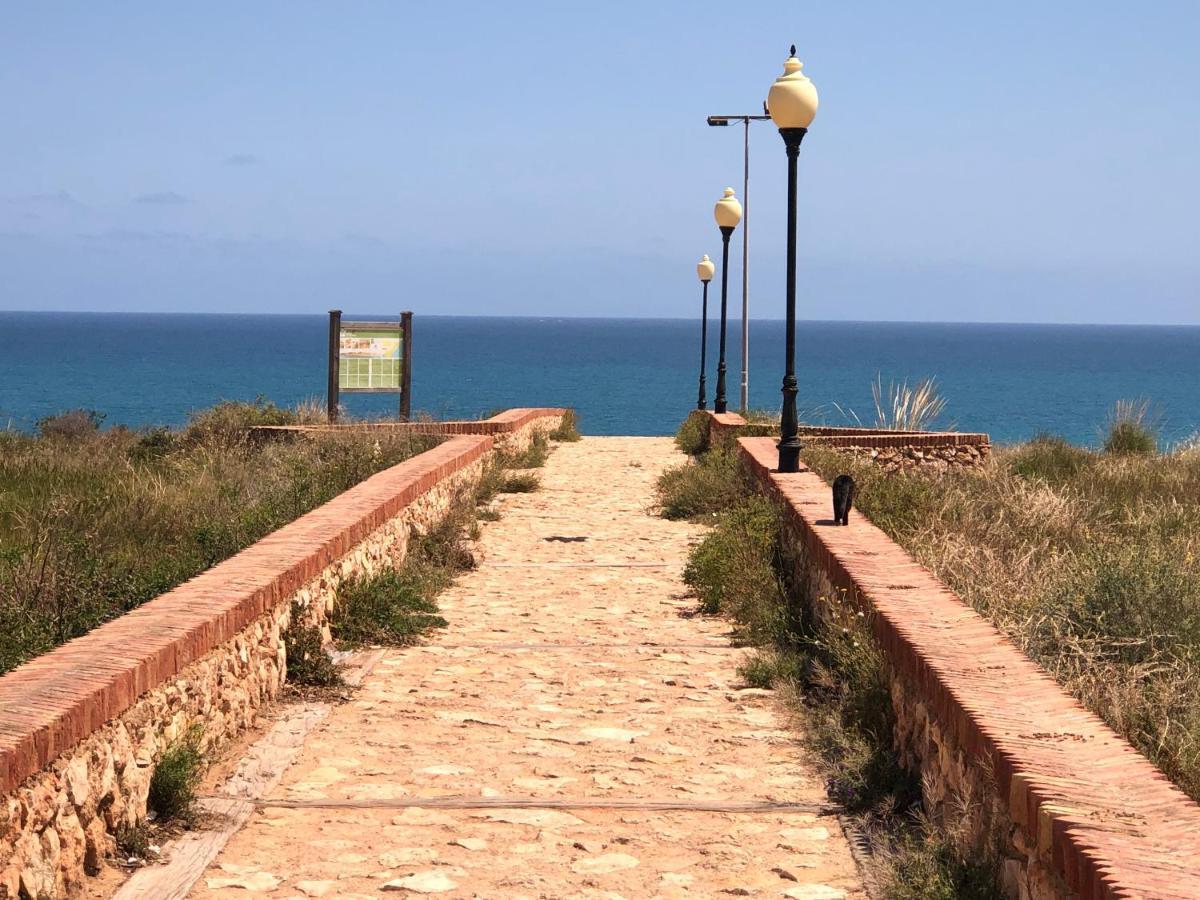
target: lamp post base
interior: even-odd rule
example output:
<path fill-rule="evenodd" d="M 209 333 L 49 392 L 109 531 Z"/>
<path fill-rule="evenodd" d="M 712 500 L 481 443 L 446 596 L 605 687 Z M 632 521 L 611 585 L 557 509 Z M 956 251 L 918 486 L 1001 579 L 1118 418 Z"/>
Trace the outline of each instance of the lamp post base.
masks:
<path fill-rule="evenodd" d="M 801 444 L 796 437 L 789 441 L 779 441 L 778 446 L 778 473 L 795 473 L 800 471 L 800 458 Z"/>

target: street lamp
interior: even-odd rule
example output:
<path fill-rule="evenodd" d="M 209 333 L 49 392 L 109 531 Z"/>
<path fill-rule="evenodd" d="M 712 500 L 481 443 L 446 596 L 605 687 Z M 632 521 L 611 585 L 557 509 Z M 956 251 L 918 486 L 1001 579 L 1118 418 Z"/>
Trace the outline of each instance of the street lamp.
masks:
<path fill-rule="evenodd" d="M 696 270 L 703 285 L 702 316 L 699 388 L 697 410 L 704 410 L 706 406 L 706 399 L 705 395 L 706 379 L 705 373 L 706 363 L 707 302 L 708 286 L 715 272 L 715 266 L 706 253 L 697 265 Z"/>
<path fill-rule="evenodd" d="M 742 207 L 734 195 L 734 188 L 726 188 L 723 197 L 715 203 L 714 216 L 722 236 L 722 271 L 721 310 L 718 372 L 715 402 L 715 413 L 722 414 L 727 412 L 726 393 L 726 351 L 728 268 L 729 241 L 732 234 L 741 219 Z"/>
<path fill-rule="evenodd" d="M 742 230 L 742 293 L 740 399 L 739 408 L 744 414 L 748 408 L 749 304 L 748 284 L 750 267 L 748 252 L 750 211 L 748 197 L 749 159 L 749 129 L 751 121 L 765 121 L 770 119 L 770 115 L 743 115 L 717 116 L 707 116 L 707 125 L 714 127 L 727 127 L 734 119 L 743 123 L 743 141 L 744 157 L 743 190 L 741 197 L 744 210 L 741 226 Z"/>
<path fill-rule="evenodd" d="M 802 73 L 802 64 L 796 57 L 796 49 L 792 44 L 789 57 L 784 64 L 784 74 L 778 77 L 770 89 L 766 108 L 784 140 L 788 161 L 786 311 L 786 369 L 782 387 L 783 401 L 781 420 L 781 437 L 778 446 L 778 471 L 788 473 L 799 471 L 799 457 L 800 447 L 796 399 L 798 391 L 795 370 L 795 337 L 797 160 L 800 145 L 817 111 L 818 97 L 815 85 Z"/>

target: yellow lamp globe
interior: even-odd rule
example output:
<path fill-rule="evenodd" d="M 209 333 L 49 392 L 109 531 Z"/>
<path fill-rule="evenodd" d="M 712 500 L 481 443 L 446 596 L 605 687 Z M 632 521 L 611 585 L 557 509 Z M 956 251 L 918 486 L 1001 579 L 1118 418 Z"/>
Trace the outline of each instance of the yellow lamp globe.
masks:
<path fill-rule="evenodd" d="M 767 110 L 778 129 L 808 128 L 815 116 L 818 106 L 818 93 L 811 80 L 802 73 L 803 65 L 796 57 L 794 44 L 791 48 L 791 56 L 784 62 L 784 74 L 778 77 L 770 89 L 767 101 Z"/>
<path fill-rule="evenodd" d="M 742 206 L 735 196 L 734 188 L 726 188 L 723 197 L 715 203 L 714 214 L 716 222 L 720 228 L 736 228 L 742 218 Z"/>
<path fill-rule="evenodd" d="M 700 280 L 703 282 L 711 281 L 715 273 L 715 265 L 706 253 L 697 265 L 696 270 Z"/>

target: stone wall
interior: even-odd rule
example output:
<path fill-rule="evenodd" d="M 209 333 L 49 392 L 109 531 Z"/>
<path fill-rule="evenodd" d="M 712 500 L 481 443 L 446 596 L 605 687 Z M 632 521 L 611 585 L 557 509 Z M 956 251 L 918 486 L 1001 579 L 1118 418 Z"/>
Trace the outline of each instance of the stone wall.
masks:
<path fill-rule="evenodd" d="M 908 470 L 919 467 L 939 472 L 950 467 L 977 466 L 984 464 L 990 453 L 990 438 L 984 433 L 892 431 L 873 429 L 824 426 L 800 426 L 798 430 L 803 445 L 834 449 L 875 462 L 888 471 Z M 778 436 L 779 430 L 776 424 L 747 422 L 742 416 L 733 413 L 719 414 L 709 412 L 704 414 L 708 418 L 709 442 L 731 442 L 741 437 Z"/>
<path fill-rule="evenodd" d="M 286 676 L 283 632 L 297 601 L 308 620 L 326 628 L 340 582 L 403 561 L 411 531 L 434 524 L 448 509 L 457 491 L 477 480 L 494 444 L 491 436 L 461 436 L 376 475 L 176 589 L 0 678 L 0 787 L 0 897 L 54 898 L 75 895 L 114 850 L 116 834 L 145 817 L 150 776 L 165 747 L 194 731 L 206 753 L 215 750 L 252 724 L 259 709 L 279 692 Z M 528 446 L 535 432 L 556 428 L 561 410 L 523 420 L 505 435 L 514 450 Z"/>
<path fill-rule="evenodd" d="M 833 603 L 850 602 L 863 611 L 890 669 L 892 699 L 898 723 L 894 744 L 902 762 L 921 773 L 928 813 L 973 852 L 994 851 L 1007 895 L 1016 898 L 1179 898 L 1200 896 L 1200 807 L 1171 784 L 1157 768 L 1070 696 L 1005 637 L 859 513 L 851 513 L 849 528 L 832 525 L 830 488 L 813 472 L 775 473 L 776 448 L 771 438 L 742 438 L 737 444 L 765 492 L 781 502 L 790 543 L 796 548 L 801 583 L 816 616 L 827 615 Z"/>

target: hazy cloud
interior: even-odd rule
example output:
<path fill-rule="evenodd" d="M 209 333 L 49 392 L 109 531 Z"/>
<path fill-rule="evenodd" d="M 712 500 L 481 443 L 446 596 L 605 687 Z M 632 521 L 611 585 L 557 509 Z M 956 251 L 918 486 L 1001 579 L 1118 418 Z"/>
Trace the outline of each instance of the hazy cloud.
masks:
<path fill-rule="evenodd" d="M 80 207 L 83 205 L 64 189 L 54 192 L 11 196 L 4 198 L 6 204 L 13 205 L 70 208 Z"/>
<path fill-rule="evenodd" d="M 250 166 L 258 164 L 260 161 L 258 157 L 251 154 L 240 153 L 229 156 L 224 160 L 224 164 L 230 166 Z"/>
<path fill-rule="evenodd" d="M 173 205 L 181 205 L 188 202 L 187 198 L 173 191 L 165 191 L 161 192 L 153 192 L 140 195 L 135 198 L 134 202 L 141 204 L 166 206 Z"/>

